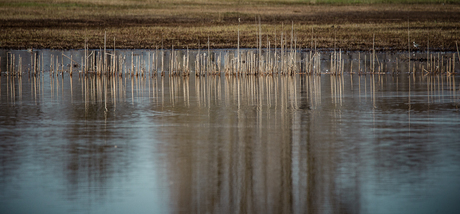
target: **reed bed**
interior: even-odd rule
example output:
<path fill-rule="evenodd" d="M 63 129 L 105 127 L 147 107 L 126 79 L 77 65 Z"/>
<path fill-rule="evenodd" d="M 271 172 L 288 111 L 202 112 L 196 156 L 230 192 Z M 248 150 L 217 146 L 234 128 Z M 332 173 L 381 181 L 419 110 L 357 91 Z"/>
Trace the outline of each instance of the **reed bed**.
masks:
<path fill-rule="evenodd" d="M 220 75 L 233 76 L 248 76 L 287 75 L 291 76 L 300 75 L 333 75 L 356 74 L 362 75 L 371 74 L 397 74 L 403 72 L 411 74 L 430 75 L 440 74 L 445 75 L 455 75 L 460 61 L 458 53 L 427 52 L 425 57 L 420 57 L 421 53 L 417 58 L 402 55 L 390 63 L 384 59 L 380 59 L 375 52 L 359 52 L 357 58 L 350 58 L 349 54 L 341 50 L 329 52 L 315 51 L 311 49 L 290 49 L 269 47 L 259 53 L 259 50 L 251 49 L 209 51 L 195 50 L 177 50 L 173 49 L 167 50 L 162 49 L 140 53 L 131 52 L 130 54 L 114 51 L 92 50 L 84 50 L 85 56 L 81 56 L 79 62 L 74 55 L 58 54 L 51 54 L 47 56 L 33 52 L 25 63 L 24 54 L 8 52 L 6 56 L 6 70 L 1 72 L 3 75 L 12 76 L 30 75 L 37 76 L 48 72 L 50 76 L 58 76 L 67 73 L 71 75 L 88 76 L 94 75 L 101 76 L 122 76 L 126 77 L 141 76 L 189 76 L 193 74 L 197 76 L 216 76 Z M 45 62 L 46 57 L 50 62 Z"/>
<path fill-rule="evenodd" d="M 103 101 L 105 111 L 115 107 L 119 101 L 126 101 L 131 96 L 131 102 L 147 93 L 160 104 L 167 98 L 172 105 L 183 102 L 190 106 L 190 93 L 195 92 L 199 106 L 208 106 L 217 100 L 235 98 L 237 105 L 257 105 L 261 108 L 278 104 L 287 109 L 298 109 L 303 108 L 298 99 L 300 90 L 307 91 L 306 98 L 311 109 L 322 104 L 324 93 L 329 92 L 330 102 L 339 107 L 345 102 L 345 91 L 354 86 L 353 82 L 358 81 L 357 92 L 367 94 L 376 106 L 380 92 L 385 87 L 385 78 L 399 78 L 401 72 L 408 73 L 409 90 L 412 82 L 427 82 L 428 102 L 434 102 L 446 87 L 456 100 L 459 86 L 455 82 L 456 64 L 460 63 L 460 55 L 458 53 L 425 52 L 414 57 L 414 53 L 403 54 L 390 65 L 376 53 L 375 49 L 368 52 L 359 52 L 351 57 L 341 49 L 325 52 L 315 50 L 313 37 L 310 47 L 302 48 L 296 45 L 295 31 L 293 29 L 288 37 L 284 32 L 278 33 L 278 39 L 272 43 L 269 38 L 263 39 L 260 27 L 257 42 L 260 46 L 256 49 L 237 49 L 215 52 L 210 50 L 209 41 L 205 50 L 175 49 L 173 45 L 170 49 L 157 48 L 141 54 L 133 51 L 117 50 L 115 38 L 112 49 L 105 46 L 96 51 L 88 49 L 86 43 L 82 56 L 65 53 L 45 55 L 34 51 L 29 52 L 30 59 L 24 54 L 10 52 L 6 53 L 6 63 L 7 93 L 14 103 L 16 97 L 23 95 L 22 76 L 32 77 L 31 92 L 37 101 L 44 90 L 44 74 L 48 71 L 50 78 L 50 91 L 52 98 L 63 97 L 65 84 L 64 75 L 70 76 L 70 93 L 73 94 L 72 77 L 76 71 L 82 87 L 82 98 L 86 103 Z M 322 78 L 327 75 L 329 79 L 328 91 Z M 165 84 L 169 85 L 167 95 L 165 98 Z M 346 82 L 345 74 L 350 78 L 350 83 Z M 262 48 L 266 40 L 267 47 Z M 126 95 L 127 91 L 131 91 L 131 95 Z M 278 90 L 282 94 L 274 95 Z M 45 63 L 45 59 L 49 59 L 49 63 Z M 191 78 L 195 84 L 193 88 Z"/>
<path fill-rule="evenodd" d="M 401 71 L 400 66 L 404 66 L 408 73 L 428 75 L 436 74 L 455 75 L 457 59 L 460 63 L 460 54 L 457 43 L 457 53 L 430 53 L 429 40 L 426 49 L 426 58 L 415 58 L 410 56 L 416 53 L 411 50 L 410 28 L 409 23 L 407 30 L 408 48 L 407 57 L 402 56 L 396 60 L 396 67 L 388 68 L 388 64 L 377 56 L 375 46 L 376 36 L 373 34 L 373 48 L 368 52 L 359 53 L 357 66 L 353 67 L 355 59 L 344 59 L 342 49 L 327 51 L 317 51 L 316 46 L 316 40 L 313 27 L 309 47 L 302 47 L 296 43 L 298 39 L 293 22 L 290 30 L 286 33 L 283 26 L 280 32 L 262 32 L 260 18 L 255 22 L 256 32 L 256 48 L 250 49 L 240 49 L 240 30 L 238 25 L 238 41 L 236 50 L 211 51 L 209 36 L 206 45 L 207 49 L 197 49 L 193 55 L 189 49 L 175 49 L 173 44 L 170 50 L 156 47 L 155 51 L 149 50 L 145 53 L 139 54 L 133 51 L 129 54 L 116 48 L 116 40 L 113 36 L 113 47 L 107 47 L 107 33 L 104 32 L 104 46 L 96 50 L 88 48 L 88 39 L 85 39 L 84 48 L 84 54 L 78 59 L 71 54 L 52 54 L 48 57 L 50 61 L 45 63 L 43 54 L 30 50 L 30 58 L 28 66 L 24 66 L 23 55 L 7 52 L 5 75 L 20 76 L 24 74 L 33 75 L 39 75 L 47 72 L 52 76 L 57 76 L 67 72 L 72 76 L 77 71 L 79 76 L 95 75 L 100 76 L 162 76 L 166 75 L 175 76 L 189 76 L 194 72 L 195 76 L 214 76 L 218 75 L 235 76 L 255 76 L 282 75 L 295 76 L 296 74 L 313 75 L 328 74 L 337 76 L 346 73 L 355 74 L 395 74 Z M 330 66 L 323 63 L 329 60 Z M 334 48 L 336 44 L 338 39 L 334 39 Z M 351 67 L 345 67 L 346 63 Z M 325 58 L 329 54 L 329 59 Z"/>

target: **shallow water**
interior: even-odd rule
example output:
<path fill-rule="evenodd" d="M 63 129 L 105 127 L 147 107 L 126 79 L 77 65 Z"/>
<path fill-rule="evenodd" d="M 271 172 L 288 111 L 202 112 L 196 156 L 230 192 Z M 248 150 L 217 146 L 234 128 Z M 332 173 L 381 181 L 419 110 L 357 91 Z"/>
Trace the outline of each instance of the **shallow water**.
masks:
<path fill-rule="evenodd" d="M 398 75 L 323 75 L 269 76 L 263 77 L 245 76 L 240 78 L 223 76 L 191 77 L 85 77 L 64 75 L 51 77 L 46 73 L 37 77 L 25 75 L 21 77 L 1 76 L 0 96 L 0 213 L 457 213 L 460 208 L 460 104 L 460 77 L 443 75 L 427 76 L 402 73 Z"/>

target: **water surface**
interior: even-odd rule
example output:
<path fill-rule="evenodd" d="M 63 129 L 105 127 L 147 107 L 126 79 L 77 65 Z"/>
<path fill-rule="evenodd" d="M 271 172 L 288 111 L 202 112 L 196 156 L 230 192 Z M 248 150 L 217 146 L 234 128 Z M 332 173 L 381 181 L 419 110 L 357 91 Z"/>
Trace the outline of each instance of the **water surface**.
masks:
<path fill-rule="evenodd" d="M 68 75 L 51 76 L 46 72 L 38 76 L 0 76 L 0 213 L 457 213 L 460 208 L 460 113 L 459 77 L 444 75 L 415 75 L 402 72 L 396 75 L 369 75 L 345 74 L 341 76 L 326 75 L 264 76 L 207 76 L 203 77 L 141 76 L 107 77 Z"/>

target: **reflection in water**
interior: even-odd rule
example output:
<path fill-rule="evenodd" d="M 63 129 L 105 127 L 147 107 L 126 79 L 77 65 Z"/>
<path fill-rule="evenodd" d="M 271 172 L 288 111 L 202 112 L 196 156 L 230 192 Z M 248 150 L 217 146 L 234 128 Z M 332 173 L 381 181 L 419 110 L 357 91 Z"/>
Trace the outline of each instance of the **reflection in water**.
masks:
<path fill-rule="evenodd" d="M 378 75 L 345 75 L 244 76 L 220 75 L 198 76 L 74 76 L 64 75 L 2 76 L 0 83 L 0 210 L 4 213 L 30 212 L 63 213 L 70 212 L 85 213 L 149 213 L 153 211 L 177 213 L 432 213 L 454 213 L 458 208 L 460 168 L 459 119 L 458 111 L 459 99 L 458 77 L 445 75 L 416 75 L 412 74 Z M 18 206 L 29 202 L 29 207 Z"/>
<path fill-rule="evenodd" d="M 452 121 L 431 118 L 433 123 L 413 118 L 416 124 L 411 124 L 411 114 L 434 110 L 443 111 L 456 110 L 457 100 L 455 96 L 437 97 L 439 106 L 430 108 L 420 106 L 428 100 L 433 100 L 433 92 L 426 97 L 420 96 L 422 85 L 433 77 L 358 76 L 358 86 L 351 79 L 346 86 L 343 76 L 330 76 L 330 86 L 323 93 L 307 89 L 319 88 L 320 77 L 305 76 L 297 80 L 292 77 L 249 77 L 245 78 L 225 77 L 195 78 L 196 105 L 183 112 L 180 106 L 190 106 L 186 88 L 183 93 L 170 85 L 171 100 L 153 109 L 172 111 L 180 115 L 163 118 L 161 122 L 172 125 L 162 127 L 161 132 L 172 134 L 161 135 L 170 181 L 172 208 L 178 212 L 182 211 L 200 213 L 208 212 L 216 213 L 234 210 L 244 213 L 301 213 L 307 210 L 312 213 L 351 213 L 366 212 L 364 201 L 372 199 L 362 195 L 369 177 L 378 178 L 375 191 L 387 194 L 401 190 L 390 183 L 395 182 L 408 185 L 425 181 L 425 174 L 445 148 L 439 147 L 440 151 L 430 149 L 436 143 L 451 142 L 457 135 L 452 132 L 458 127 L 458 117 Z M 439 84 L 445 84 L 451 94 L 455 94 L 453 77 L 441 77 Z M 436 136 L 442 124 L 451 124 L 448 136 Z M 352 85 L 358 89 L 357 95 L 365 100 L 354 100 L 355 91 L 349 91 Z M 353 109 L 358 104 L 370 109 L 357 109 L 367 111 L 367 115 Z M 408 90 L 416 91 L 410 100 L 405 96 Z M 411 198 L 419 196 L 407 189 L 405 193 Z M 395 107 L 390 99 L 394 99 L 403 105 Z M 188 83 L 189 78 L 175 78 L 172 82 L 183 80 Z M 190 112 L 202 113 L 207 117 L 198 117 Z M 401 78 L 404 82 L 395 84 L 393 80 Z M 364 82 L 364 91 L 359 90 L 362 86 L 359 81 Z M 346 87 L 349 94 L 342 93 Z M 453 147 L 458 151 L 458 144 Z M 442 87 L 428 85 L 434 88 Z"/>

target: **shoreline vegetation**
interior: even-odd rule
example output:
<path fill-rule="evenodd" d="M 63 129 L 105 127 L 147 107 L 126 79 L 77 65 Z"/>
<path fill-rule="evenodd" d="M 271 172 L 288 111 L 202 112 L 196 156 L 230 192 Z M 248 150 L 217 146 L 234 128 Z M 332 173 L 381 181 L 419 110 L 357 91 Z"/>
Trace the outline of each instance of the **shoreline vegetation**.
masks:
<path fill-rule="evenodd" d="M 457 45 L 460 41 L 460 5 L 451 0 L 442 1 L 436 0 L 361 0 L 273 1 L 246 1 L 188 0 L 154 1 L 102 0 L 93 2 L 89 0 L 58 0 L 10 1 L 0 0 L 0 49 L 39 49 L 43 48 L 58 49 L 97 49 L 104 46 L 104 36 L 110 41 L 115 40 L 117 49 L 152 49 L 161 48 L 168 49 L 172 47 L 177 49 L 234 48 L 239 44 L 239 48 L 266 48 L 269 43 L 274 44 L 278 43 L 283 33 L 288 40 L 295 40 L 298 47 L 302 49 L 322 49 L 356 51 L 403 51 L 409 48 L 413 51 L 439 50 L 444 51 L 457 51 Z"/>

